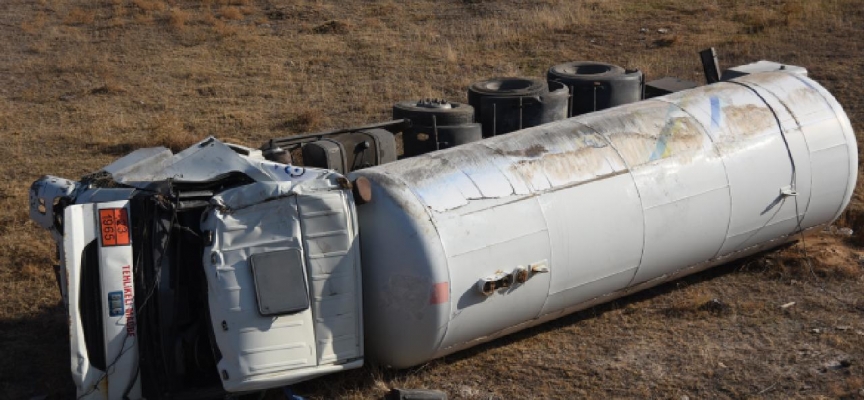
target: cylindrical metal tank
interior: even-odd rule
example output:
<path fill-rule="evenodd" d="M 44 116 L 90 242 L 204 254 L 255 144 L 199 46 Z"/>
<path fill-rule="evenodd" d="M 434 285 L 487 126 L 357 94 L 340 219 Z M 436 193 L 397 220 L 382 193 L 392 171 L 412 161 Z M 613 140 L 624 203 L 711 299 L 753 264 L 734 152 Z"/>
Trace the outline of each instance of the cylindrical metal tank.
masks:
<path fill-rule="evenodd" d="M 816 230 L 836 219 L 849 202 L 857 176 L 857 145 L 849 120 L 836 100 L 823 87 L 804 76 L 778 72 L 752 75 L 519 131 L 514 133 L 356 172 L 372 182 L 372 201 L 359 207 L 367 354 L 392 367 L 408 367 L 642 289 L 793 240 L 798 231 Z"/>

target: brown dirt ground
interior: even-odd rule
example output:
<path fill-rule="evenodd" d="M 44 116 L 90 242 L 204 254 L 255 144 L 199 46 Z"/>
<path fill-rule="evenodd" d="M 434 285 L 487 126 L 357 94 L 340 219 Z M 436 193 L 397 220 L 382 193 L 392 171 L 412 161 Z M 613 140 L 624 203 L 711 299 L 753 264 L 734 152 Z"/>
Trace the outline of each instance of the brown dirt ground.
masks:
<path fill-rule="evenodd" d="M 0 331 L 0 398 L 72 398 L 66 321 L 51 270 L 54 254 L 49 237 L 27 219 L 28 184 L 44 173 L 76 178 L 139 146 L 166 145 L 176 149 L 208 135 L 255 146 L 267 138 L 388 119 L 392 102 L 419 97 L 443 97 L 463 102 L 469 82 L 499 75 L 543 75 L 548 66 L 568 60 L 598 60 L 643 69 L 649 77 L 672 76 L 701 81 L 697 50 L 715 45 L 725 67 L 765 59 L 804 66 L 840 100 L 858 132 L 864 132 L 864 40 L 864 12 L 858 0 L 573 1 L 455 0 L 382 1 L 150 0 L 7 0 L 0 3 L 0 119 Z M 809 264 L 798 246 L 722 267 L 558 320 L 404 372 L 370 367 L 299 384 L 296 390 L 310 398 L 375 398 L 391 387 L 437 388 L 457 398 L 864 398 L 864 246 L 864 193 L 859 186 L 851 206 L 837 224 L 855 229 L 853 238 L 827 233 L 806 240 Z"/>

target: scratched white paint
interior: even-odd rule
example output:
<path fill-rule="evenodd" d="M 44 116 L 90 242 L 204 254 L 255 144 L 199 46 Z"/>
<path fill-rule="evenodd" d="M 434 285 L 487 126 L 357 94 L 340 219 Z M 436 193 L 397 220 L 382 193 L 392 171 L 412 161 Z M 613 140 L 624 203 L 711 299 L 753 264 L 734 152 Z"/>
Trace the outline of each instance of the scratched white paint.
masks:
<path fill-rule="evenodd" d="M 848 119 L 835 99 L 817 83 L 800 75 L 778 72 L 758 74 L 569 119 L 353 173 L 373 182 L 373 201 L 358 207 L 362 250 L 365 319 L 368 350 L 377 360 L 396 367 L 411 366 L 544 321 L 791 240 L 798 230 L 815 229 L 834 220 L 848 204 L 857 176 L 857 145 Z M 526 281 L 485 296 L 476 289 L 478 280 L 529 265 L 547 265 L 550 273 L 535 274 Z M 446 284 L 450 296 L 443 296 L 438 289 Z"/>

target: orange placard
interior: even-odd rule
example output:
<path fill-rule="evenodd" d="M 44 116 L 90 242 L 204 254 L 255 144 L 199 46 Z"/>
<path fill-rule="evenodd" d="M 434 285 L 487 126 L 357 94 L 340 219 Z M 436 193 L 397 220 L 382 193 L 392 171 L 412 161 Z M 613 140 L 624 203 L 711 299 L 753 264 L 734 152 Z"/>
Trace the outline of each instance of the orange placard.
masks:
<path fill-rule="evenodd" d="M 130 237 L 127 212 L 125 208 L 114 208 L 110 209 L 99 209 L 100 227 L 102 242 L 102 247 L 130 245 Z"/>

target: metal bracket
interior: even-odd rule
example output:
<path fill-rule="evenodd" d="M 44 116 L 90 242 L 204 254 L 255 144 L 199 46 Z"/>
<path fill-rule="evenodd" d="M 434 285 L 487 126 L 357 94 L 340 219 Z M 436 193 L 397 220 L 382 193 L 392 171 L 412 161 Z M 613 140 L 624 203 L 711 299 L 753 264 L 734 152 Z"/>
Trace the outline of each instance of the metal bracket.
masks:
<path fill-rule="evenodd" d="M 796 190 L 791 186 L 787 186 L 782 188 L 781 187 L 780 192 L 781 196 L 786 197 L 797 196 L 798 194 Z"/>

